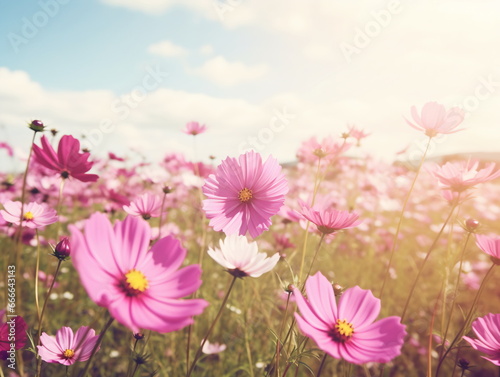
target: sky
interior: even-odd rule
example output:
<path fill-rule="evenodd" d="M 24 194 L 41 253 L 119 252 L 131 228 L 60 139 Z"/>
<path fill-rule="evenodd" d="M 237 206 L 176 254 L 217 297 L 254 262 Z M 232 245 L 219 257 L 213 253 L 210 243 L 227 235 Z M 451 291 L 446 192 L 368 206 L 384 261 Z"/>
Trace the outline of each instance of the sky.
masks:
<path fill-rule="evenodd" d="M 50 128 L 75 136 L 97 156 L 104 157 L 110 152 L 133 159 L 143 156 L 150 161 L 158 161 L 167 153 L 179 152 L 204 161 L 212 154 L 219 160 L 252 148 L 264 155 L 272 155 L 282 162 L 293 161 L 300 143 L 311 137 L 339 136 L 351 123 L 371 134 L 353 154 L 367 154 L 389 162 L 399 150 L 409 147 L 404 158 L 415 159 L 422 155 L 427 137 L 406 124 L 412 105 L 419 109 L 430 100 L 448 107 L 459 106 L 467 113 L 460 132 L 434 139 L 429 155 L 500 150 L 500 29 L 498 25 L 500 2 L 481 0 L 384 0 L 349 1 L 341 0 L 86 0 L 0 1 L 0 142 L 9 142 L 20 157 L 27 154 L 32 135 L 25 125 L 34 119 L 40 119 Z M 181 132 L 189 120 L 207 124 L 208 131 L 194 138 Z M 5 150 L 0 150 L 0 160 L 7 161 Z"/>

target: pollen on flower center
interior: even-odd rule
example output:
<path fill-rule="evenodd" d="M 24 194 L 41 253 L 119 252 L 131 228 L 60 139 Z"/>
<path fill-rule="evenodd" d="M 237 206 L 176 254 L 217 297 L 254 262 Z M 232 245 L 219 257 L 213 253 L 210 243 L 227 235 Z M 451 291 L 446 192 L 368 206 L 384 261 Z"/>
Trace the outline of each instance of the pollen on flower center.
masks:
<path fill-rule="evenodd" d="M 75 354 L 75 351 L 71 349 L 66 349 L 63 353 L 63 357 L 67 359 L 68 359 L 72 358 Z"/>
<path fill-rule="evenodd" d="M 239 191 L 238 195 L 238 199 L 242 202 L 247 202 L 252 199 L 253 195 L 252 190 L 251 190 L 247 188 L 243 188 L 243 189 Z"/>
<path fill-rule="evenodd" d="M 332 330 L 331 330 L 330 334 L 334 340 L 341 342 L 345 342 L 349 340 L 352 336 L 354 333 L 354 328 L 352 324 L 348 322 L 344 319 L 344 320 L 337 319 L 336 324 Z"/>
<path fill-rule="evenodd" d="M 29 212 L 24 213 L 23 217 L 25 221 L 26 220 L 29 221 L 34 219 L 34 217 L 33 213 L 28 211 Z"/>
<path fill-rule="evenodd" d="M 149 287 L 149 283 L 144 274 L 140 271 L 133 269 L 125 274 L 125 279 L 122 285 L 125 291 L 128 296 L 136 296 L 145 291 Z"/>

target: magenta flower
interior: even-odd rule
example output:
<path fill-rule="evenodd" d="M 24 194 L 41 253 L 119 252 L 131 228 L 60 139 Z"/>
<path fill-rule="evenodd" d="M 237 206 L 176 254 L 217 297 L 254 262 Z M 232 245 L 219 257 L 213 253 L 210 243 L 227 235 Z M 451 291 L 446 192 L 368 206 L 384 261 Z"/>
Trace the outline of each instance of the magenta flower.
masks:
<path fill-rule="evenodd" d="M 78 361 L 85 361 L 89 359 L 99 337 L 94 330 L 86 326 L 82 326 L 73 335 L 73 330 L 68 327 L 63 327 L 57 331 L 56 336 L 50 336 L 43 332 L 40 338 L 42 344 L 37 346 L 39 355 L 43 361 L 50 363 L 57 363 L 69 366 Z"/>
<path fill-rule="evenodd" d="M 0 149 L 5 149 L 8 155 L 8 156 L 12 157 L 14 156 L 14 152 L 13 149 L 8 143 L 4 142 L 0 142 Z"/>
<path fill-rule="evenodd" d="M 333 287 L 319 271 L 316 275 L 309 277 L 306 283 L 307 301 L 302 295 L 299 289 L 294 288 L 294 293 L 301 316 L 295 312 L 295 317 L 300 330 L 308 337 L 314 340 L 320 349 L 337 359 L 344 359 L 350 363 L 361 364 L 372 362 L 386 363 L 399 355 L 406 335 L 405 326 L 400 323 L 400 317 L 389 317 L 373 322 L 380 313 L 380 300 L 375 298 L 370 290 L 363 290 L 357 286 L 345 290 L 337 306 Z"/>
<path fill-rule="evenodd" d="M 92 182 L 97 181 L 98 175 L 85 173 L 91 169 L 93 163 L 87 161 L 90 155 L 88 152 L 84 153 L 80 153 L 80 142 L 72 136 L 68 135 L 63 135 L 59 142 L 57 154 L 45 136 L 41 137 L 42 149 L 36 145 L 33 145 L 33 151 L 37 162 L 43 166 L 60 174 L 63 179 L 72 177 L 83 182 Z"/>
<path fill-rule="evenodd" d="M 500 238 L 495 238 L 477 234 L 476 237 L 476 243 L 479 248 L 486 253 L 492 257 L 500 261 Z"/>
<path fill-rule="evenodd" d="M 113 228 L 107 217 L 100 213 L 95 213 L 84 223 L 85 236 L 74 226 L 70 227 L 71 232 L 72 258 L 83 285 L 91 299 L 98 305 L 108 309 L 112 317 L 136 333 L 142 328 L 163 333 L 178 330 L 194 322 L 192 316 L 201 314 L 208 303 L 203 299 L 180 300 L 196 291 L 201 285 L 201 268 L 197 265 L 191 265 L 178 270 L 182 264 L 186 255 L 186 250 L 181 246 L 179 241 L 170 236 L 159 239 L 148 252 L 151 237 L 151 230 L 147 222 L 139 218 L 128 216 L 123 222 L 117 221 Z"/>
<path fill-rule="evenodd" d="M 205 125 L 201 125 L 197 122 L 191 121 L 186 124 L 186 128 L 183 131 L 184 133 L 189 134 L 195 136 L 202 133 L 206 131 L 207 127 Z"/>
<path fill-rule="evenodd" d="M 13 317 L 9 317 L 6 322 L 3 322 L 2 318 L 5 311 L 0 311 L 0 360 L 5 360 L 9 357 L 17 350 L 22 348 L 26 345 L 27 341 L 27 336 L 26 331 L 28 327 L 23 317 L 19 316 Z M 12 335 L 11 328 L 15 329 L 14 330 L 14 335 Z M 10 348 L 12 343 L 14 344 L 14 349 Z"/>
<path fill-rule="evenodd" d="M 33 229 L 38 229 L 59 221 L 55 210 L 51 209 L 45 203 L 39 204 L 35 202 L 31 202 L 24 205 L 24 210 L 22 207 L 22 203 L 17 201 L 8 201 L 3 204 L 5 210 L 0 210 L 0 214 L 5 221 L 18 225 L 20 224 L 21 212 L 23 210 L 23 217 L 22 226 Z"/>
<path fill-rule="evenodd" d="M 410 126 L 418 130 L 425 131 L 425 134 L 431 138 L 439 134 L 445 134 L 454 133 L 460 131 L 455 129 L 463 120 L 465 116 L 465 112 L 461 109 L 457 107 L 453 107 L 447 111 L 444 106 L 435 102 L 428 102 L 423 107 L 419 115 L 415 106 L 412 106 L 411 111 L 413 123 L 405 118 L 405 119 Z"/>
<path fill-rule="evenodd" d="M 130 215 L 144 218 L 146 221 L 152 217 L 159 217 L 161 212 L 161 200 L 158 196 L 145 193 L 131 202 L 128 206 L 124 205 L 123 209 Z"/>
<path fill-rule="evenodd" d="M 270 218 L 278 212 L 284 203 L 285 195 L 288 191 L 287 181 L 276 159 L 269 157 L 263 164 L 260 154 L 251 151 L 239 156 L 238 160 L 230 157 L 226 158 L 217 168 L 215 175 L 211 174 L 206 180 L 202 190 L 208 198 L 203 201 L 203 208 L 207 217 L 210 221 L 209 225 L 217 231 L 222 231 L 228 235 L 238 234 L 245 235 L 248 231 L 252 237 L 256 237 L 269 228 L 271 224 Z"/>
<path fill-rule="evenodd" d="M 273 256 L 268 258 L 266 253 L 259 252 L 258 247 L 256 242 L 248 242 L 245 236 L 230 235 L 226 237 L 225 240 L 220 240 L 220 249 L 215 249 L 209 248 L 208 253 L 217 263 L 226 268 L 231 275 L 242 278 L 247 276 L 258 277 L 267 272 L 271 271 L 280 259 L 279 253 L 275 253 Z"/>
<path fill-rule="evenodd" d="M 488 163 L 485 168 L 478 170 L 479 162 L 463 161 L 458 162 L 448 162 L 441 167 L 435 166 L 432 172 L 437 179 L 438 179 L 442 189 L 449 190 L 456 192 L 462 192 L 478 184 L 486 182 L 500 177 L 500 169 L 495 171 L 496 165 L 495 163 Z"/>
<path fill-rule="evenodd" d="M 308 220 L 317 226 L 318 229 L 321 233 L 328 234 L 344 229 L 352 228 L 362 223 L 358 214 L 353 212 L 336 210 L 332 208 L 328 209 L 318 209 L 304 205 L 302 208 L 302 215 Z"/>
<path fill-rule="evenodd" d="M 500 314 L 491 314 L 491 313 L 483 317 L 477 318 L 472 324 L 472 328 L 478 339 L 474 339 L 464 336 L 463 339 L 470 343 L 473 348 L 488 355 L 489 357 L 481 356 L 485 359 L 497 366 L 500 366 Z"/>

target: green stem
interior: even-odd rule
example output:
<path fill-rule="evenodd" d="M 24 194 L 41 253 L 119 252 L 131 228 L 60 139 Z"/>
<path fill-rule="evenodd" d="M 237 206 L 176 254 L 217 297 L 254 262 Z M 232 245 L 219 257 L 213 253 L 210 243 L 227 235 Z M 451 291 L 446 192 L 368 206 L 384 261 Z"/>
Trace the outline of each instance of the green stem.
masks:
<path fill-rule="evenodd" d="M 195 367 L 197 362 L 201 355 L 203 346 L 204 346 L 208 338 L 211 334 L 225 307 L 227 301 L 237 278 L 234 275 L 232 280 L 218 312 L 215 318 L 203 339 L 196 353 L 193 361 L 187 374 L 187 377 L 190 377 Z"/>
<path fill-rule="evenodd" d="M 452 207 L 452 208 L 448 216 L 437 235 L 429 249 L 419 269 L 416 277 L 411 287 L 410 292 L 408 296 L 401 316 L 401 324 L 404 321 L 409 304 L 412 298 L 413 294 L 426 263 L 440 238 L 452 215 L 457 205 L 456 202 Z"/>
<path fill-rule="evenodd" d="M 38 229 L 35 229 L 35 231 L 37 246 L 36 262 L 35 271 L 35 303 L 38 323 L 40 324 L 41 320 L 41 315 L 38 295 L 39 297 L 39 277 L 40 255 L 40 243 Z"/>
<path fill-rule="evenodd" d="M 312 268 L 316 259 L 321 246 L 326 234 L 324 233 L 322 233 L 320 240 L 316 248 L 314 256 L 309 268 L 308 272 L 304 280 L 301 291 L 303 291 L 305 286 L 305 283 L 310 275 Z"/>
<path fill-rule="evenodd" d="M 389 262 L 386 269 L 383 280 L 381 290 L 379 295 L 379 299 L 382 300 L 382 298 L 387 279 L 390 274 L 390 270 L 395 252 L 405 210 L 412 192 L 426 157 L 431 141 L 431 137 L 430 136 L 425 150 L 410 188 L 404 201 L 402 209 L 399 218 L 396 230 L 395 236 L 394 236 L 390 254 Z"/>
<path fill-rule="evenodd" d="M 53 276 L 53 279 L 47 292 L 45 296 L 44 304 L 43 305 L 38 324 L 37 335 L 37 339 L 38 345 L 41 345 L 41 340 L 40 342 L 42 327 L 42 323 L 47 303 L 49 299 L 51 293 L 56 281 L 60 268 L 62 261 L 63 260 L 59 260 L 57 265 L 56 270 Z M 39 376 L 41 371 L 41 365 L 42 361 L 40 357 L 37 361 L 36 375 Z"/>
<path fill-rule="evenodd" d="M 58 217 L 61 216 L 62 203 L 63 195 L 63 190 L 65 185 L 66 179 L 62 178 L 59 187 L 59 193 L 57 205 L 56 209 Z M 57 240 L 59 236 L 61 225 L 61 221 L 59 220 L 57 224 L 56 235 L 55 239 Z"/>
<path fill-rule="evenodd" d="M 320 377 L 321 374 L 325 364 L 325 362 L 327 358 L 327 354 L 326 351 L 322 359 L 316 375 L 316 377 Z"/>
<path fill-rule="evenodd" d="M 13 260 L 15 260 L 15 265 L 17 270 L 20 271 L 22 270 L 22 261 L 21 257 L 22 251 L 22 234 L 24 214 L 24 210 L 26 191 L 27 179 L 29 168 L 30 163 L 33 151 L 33 146 L 37 132 L 33 132 L 33 136 L 24 174 L 22 186 L 21 191 L 21 209 L 20 220 L 16 235 L 15 237 L 16 241 L 16 248 L 11 250 L 9 254 L 10 265 Z M 17 287 L 16 295 L 19 302 L 22 302 L 22 294 L 21 290 L 22 286 L 20 283 Z M 16 250 L 16 254 L 12 256 L 13 250 Z"/>
<path fill-rule="evenodd" d="M 157 240 L 161 239 L 161 232 L 163 216 L 164 207 L 167 194 L 165 192 L 164 194 L 161 205 L 159 220 L 159 224 L 158 235 Z"/>
<path fill-rule="evenodd" d="M 100 334 L 98 339 L 95 345 L 82 373 L 81 372 L 81 377 L 85 377 L 91 365 L 93 358 L 99 347 L 106 332 L 111 325 L 114 320 L 115 319 L 108 314 L 109 318 L 102 331 Z"/>
<path fill-rule="evenodd" d="M 456 298 L 458 291 L 459 284 L 461 280 L 461 275 L 464 258 L 467 245 L 469 240 L 472 233 L 468 232 L 464 245 L 462 249 L 460 259 L 459 268 L 457 276 L 453 298 L 447 323 L 442 339 L 442 345 L 439 358 L 441 359 L 443 355 L 445 347 L 445 344 L 453 314 L 456 301 Z"/>
<path fill-rule="evenodd" d="M 276 344 L 276 362 L 275 364 L 276 376 L 279 376 L 279 359 L 282 345 L 280 341 L 286 318 L 290 300 L 291 292 L 288 292 L 286 304 L 284 313 L 281 322 Z"/>
<path fill-rule="evenodd" d="M 487 281 L 494 268 L 497 265 L 493 263 L 492 265 L 485 275 L 478 291 L 474 299 L 471 307 L 466 317 L 465 321 L 463 325 L 457 334 L 444 354 L 440 359 L 437 366 L 436 373 L 435 377 L 438 377 L 443 362 L 456 343 L 461 340 L 465 330 L 469 325 L 471 320 L 474 313 L 475 307 L 483 291 Z"/>
<path fill-rule="evenodd" d="M 245 329 L 245 345 L 248 359 L 250 371 L 250 377 L 254 377 L 253 364 L 251 352 L 249 339 L 248 334 L 248 326 L 246 326 Z"/>
<path fill-rule="evenodd" d="M 302 276 L 305 259 L 305 255 L 306 253 L 308 236 L 309 232 L 308 231 L 310 223 L 311 222 L 307 220 L 305 229 L 304 240 L 302 250 L 302 255 L 299 273 L 299 281 L 302 281 Z M 313 196 L 311 203 L 311 208 L 314 204 L 315 200 L 318 188 L 319 188 L 319 177 L 321 158 L 319 158 L 315 176 L 315 178 Z"/>
<path fill-rule="evenodd" d="M 445 281 L 443 281 L 441 288 L 436 298 L 434 307 L 429 328 L 428 348 L 427 357 L 427 376 L 431 377 L 432 373 L 432 351 L 433 333 L 433 329 L 437 310 L 438 310 L 439 299 L 445 287 Z"/>

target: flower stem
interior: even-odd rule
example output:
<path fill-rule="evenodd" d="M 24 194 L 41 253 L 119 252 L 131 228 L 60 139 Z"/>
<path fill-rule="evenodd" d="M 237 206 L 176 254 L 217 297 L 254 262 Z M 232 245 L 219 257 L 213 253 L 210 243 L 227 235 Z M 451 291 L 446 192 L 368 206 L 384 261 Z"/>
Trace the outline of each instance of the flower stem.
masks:
<path fill-rule="evenodd" d="M 53 276 L 53 279 L 49 288 L 45 296 L 44 304 L 43 305 L 38 324 L 37 335 L 37 344 L 41 346 L 41 340 L 40 342 L 42 327 L 42 322 L 46 307 L 48 301 L 52 290 L 55 284 L 60 268 L 62 261 L 63 260 L 59 260 L 57 265 L 56 270 Z M 38 377 L 40 374 L 42 361 L 40 357 L 37 361 L 36 374 Z"/>
<path fill-rule="evenodd" d="M 161 232 L 163 216 L 164 207 L 166 199 L 167 193 L 164 193 L 164 194 L 161 205 L 160 211 L 159 222 L 158 235 L 157 240 L 161 239 Z"/>
<path fill-rule="evenodd" d="M 390 270 L 395 252 L 405 210 L 414 187 L 426 157 L 431 141 L 431 136 L 429 139 L 426 148 L 422 157 L 416 173 L 412 183 L 405 199 L 403 205 L 399 218 L 391 249 L 389 261 L 384 276 L 380 293 L 378 297 L 381 301 L 383 295 L 388 276 L 390 275 Z"/>
<path fill-rule="evenodd" d="M 280 339 L 282 334 L 286 318 L 290 300 L 291 292 L 288 292 L 286 304 L 285 309 L 280 326 L 280 328 L 278 334 L 276 345 L 276 360 L 275 364 L 276 376 L 279 376 L 279 359 L 282 346 Z"/>
<path fill-rule="evenodd" d="M 465 330 L 469 326 L 471 318 L 474 313 L 475 307 L 483 291 L 489 276 L 490 276 L 496 265 L 494 262 L 485 275 L 478 291 L 473 301 L 471 308 L 470 308 L 463 325 L 457 334 L 444 354 L 439 360 L 436 371 L 435 377 L 438 377 L 443 362 L 456 343 L 461 339 L 463 335 Z"/>
<path fill-rule="evenodd" d="M 470 231 L 467 235 L 464 245 L 462 249 L 457 277 L 455 285 L 455 288 L 449 314 L 448 317 L 448 321 L 442 339 L 443 344 L 440 351 L 440 359 L 443 355 L 444 351 L 444 347 L 448 333 L 453 314 L 456 301 L 456 297 L 458 292 L 458 287 L 460 282 L 462 269 L 465 253 L 466 248 L 469 240 L 472 233 Z"/>
<path fill-rule="evenodd" d="M 197 362 L 201 355 L 203 346 L 204 346 L 208 338 L 211 334 L 225 307 L 227 301 L 234 285 L 237 278 L 234 276 L 232 280 L 218 312 L 215 318 L 203 339 L 196 353 L 192 363 L 189 370 L 188 369 L 187 377 L 190 377 L 195 367 Z"/>
<path fill-rule="evenodd" d="M 38 229 L 35 229 L 36 238 L 37 246 L 36 262 L 35 271 L 35 303 L 37 315 L 37 319 L 40 326 L 41 319 L 41 315 L 38 296 L 39 296 L 39 277 L 40 255 L 40 241 L 39 236 Z"/>
<path fill-rule="evenodd" d="M 314 256 L 309 268 L 308 272 L 304 280 L 301 291 L 303 291 L 305 286 L 305 283 L 307 279 L 310 275 L 313 265 L 316 259 L 321 246 L 323 241 L 325 237 L 325 233 L 322 233 L 320 240 L 316 248 Z"/>
<path fill-rule="evenodd" d="M 327 354 L 326 351 L 322 359 L 316 375 L 316 377 L 320 377 L 321 374 L 325 364 L 325 362 L 327 358 Z"/>
<path fill-rule="evenodd" d="M 455 203 L 440 230 L 429 249 L 419 269 L 416 277 L 411 287 L 410 292 L 408 296 L 401 316 L 401 324 L 404 321 L 409 304 L 413 296 L 413 294 L 426 263 L 429 258 L 431 253 L 434 249 L 450 219 L 452 216 L 457 204 Z"/>
<path fill-rule="evenodd" d="M 310 225 L 310 221 L 307 221 L 306 224 L 302 251 L 302 255 L 299 273 L 299 281 L 302 281 L 302 276 L 305 259 L 306 250 L 307 248 L 308 234 L 309 234 L 308 230 Z M 315 176 L 314 188 L 313 193 L 313 197 L 311 203 L 311 208 L 314 204 L 316 196 L 319 186 L 319 174 L 320 170 L 321 158 L 319 158 Z"/>
<path fill-rule="evenodd" d="M 12 248 L 9 254 L 9 265 L 15 260 L 15 265 L 17 270 L 20 271 L 22 270 L 22 261 L 21 257 L 22 249 L 22 236 L 24 213 L 24 208 L 26 192 L 27 178 L 30 163 L 33 151 L 33 146 L 37 132 L 35 131 L 32 139 L 29 153 L 26 165 L 26 168 L 23 177 L 23 181 L 21 191 L 21 209 L 20 220 L 16 235 L 15 237 L 16 241 L 16 249 Z M 22 293 L 21 289 L 23 285 L 19 284 L 16 291 L 17 300 L 22 303 Z M 15 255 L 12 255 L 15 249 L 16 251 Z"/>
<path fill-rule="evenodd" d="M 109 319 L 108 320 L 99 336 L 99 337 L 86 364 L 84 369 L 80 376 L 85 377 L 91 365 L 91 363 L 96 352 L 99 347 L 106 332 L 111 325 L 114 320 L 115 319 L 108 314 Z"/>
<path fill-rule="evenodd" d="M 63 191 L 66 180 L 67 179 L 62 178 L 59 187 L 59 193 L 57 205 L 56 209 L 58 217 L 58 218 L 61 216 L 61 212 L 63 195 Z M 61 226 L 61 221 L 59 220 L 57 224 L 56 234 L 55 238 L 56 242 L 59 235 Z"/>
<path fill-rule="evenodd" d="M 432 376 L 432 353 L 433 333 L 433 329 L 436 315 L 438 308 L 439 303 L 439 299 L 445 287 L 445 281 L 443 281 L 441 288 L 437 296 L 436 297 L 435 303 L 429 327 L 428 347 L 427 358 L 427 376 Z"/>

